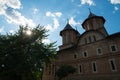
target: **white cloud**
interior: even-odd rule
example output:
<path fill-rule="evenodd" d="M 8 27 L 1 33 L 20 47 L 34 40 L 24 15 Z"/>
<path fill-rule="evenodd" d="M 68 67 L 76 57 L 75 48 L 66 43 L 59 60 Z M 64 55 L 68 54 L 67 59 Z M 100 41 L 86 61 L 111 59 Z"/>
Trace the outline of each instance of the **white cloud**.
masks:
<path fill-rule="evenodd" d="M 20 9 L 21 8 L 21 4 L 20 0 L 5 0 L 8 7 L 10 7 L 16 9 Z M 2 1 L 3 1 L 4 0 L 2 0 Z"/>
<path fill-rule="evenodd" d="M 53 18 L 53 25 L 49 24 L 48 24 L 44 27 L 48 30 L 52 32 L 56 30 L 60 25 L 58 20 L 55 18 Z"/>
<path fill-rule="evenodd" d="M 54 23 L 53 21 L 54 25 L 54 29 L 57 29 L 60 25 L 59 26 L 59 21 L 55 18 L 53 19 Z"/>
<path fill-rule="evenodd" d="M 81 24 L 80 23 L 80 21 L 77 22 L 73 19 L 76 17 L 71 17 L 69 21 L 70 24 L 74 26 Z"/>
<path fill-rule="evenodd" d="M 16 32 L 13 30 L 8 31 L 13 34 L 14 33 Z"/>
<path fill-rule="evenodd" d="M 28 24 L 28 25 L 33 27 L 34 25 L 35 27 L 35 24 L 32 19 L 28 19 L 25 17 L 19 12 L 17 10 L 21 8 L 21 4 L 20 0 L 0 0 L 0 15 L 6 16 L 5 17 L 6 21 L 11 24 L 21 25 L 25 25 Z"/>
<path fill-rule="evenodd" d="M 51 17 L 55 17 L 55 15 L 50 12 L 46 12 L 46 16 Z"/>
<path fill-rule="evenodd" d="M 38 11 L 38 9 L 36 8 L 33 9 L 33 14 L 36 14 Z"/>
<path fill-rule="evenodd" d="M 4 32 L 4 27 L 2 27 L 1 29 L 0 27 L 0 32 Z"/>
<path fill-rule="evenodd" d="M 0 15 L 5 14 L 5 9 L 6 11 L 7 7 L 3 5 L 2 6 L 0 2 Z"/>
<path fill-rule="evenodd" d="M 51 42 L 49 39 L 43 39 L 42 42 L 48 44 Z"/>
<path fill-rule="evenodd" d="M 27 24 L 32 27 L 35 27 L 35 23 L 31 20 L 33 19 L 28 19 L 21 15 L 22 14 L 17 11 L 12 9 L 8 10 L 6 10 L 5 18 L 6 16 L 7 20 L 8 23 L 13 23 L 19 25 L 26 25 Z"/>
<path fill-rule="evenodd" d="M 58 12 L 54 13 L 57 17 L 61 17 L 62 13 L 61 12 Z"/>
<path fill-rule="evenodd" d="M 94 0 L 81 0 L 81 5 L 88 4 L 90 6 L 94 5 L 96 4 L 92 1 Z"/>
<path fill-rule="evenodd" d="M 114 8 L 113 14 L 114 13 L 120 9 L 116 6 Z"/>
<path fill-rule="evenodd" d="M 61 12 L 52 12 L 48 11 L 47 13 L 46 11 L 46 16 L 49 17 L 51 17 L 53 21 L 53 25 L 49 24 L 48 24 L 45 26 L 47 30 L 52 31 L 52 32 L 56 30 L 60 25 L 58 19 L 59 18 L 63 15 L 62 14 Z"/>
<path fill-rule="evenodd" d="M 113 4 L 120 4 L 120 0 L 110 0 L 110 3 Z"/>
<path fill-rule="evenodd" d="M 0 5 L 10 7 L 14 9 L 20 9 L 21 8 L 21 4 L 20 0 L 0 0 Z"/>
<path fill-rule="evenodd" d="M 53 31 L 53 29 L 51 25 L 49 24 L 48 23 L 45 27 L 47 30 L 52 31 Z"/>
<path fill-rule="evenodd" d="M 0 0 L 0 15 L 3 14 L 5 14 L 5 10 L 9 7 L 13 8 L 14 9 L 20 9 L 21 8 L 21 4 L 19 0 Z"/>
<path fill-rule="evenodd" d="M 115 11 L 119 10 L 119 8 L 115 6 L 114 9 Z"/>
<path fill-rule="evenodd" d="M 53 13 L 49 11 L 47 13 L 46 11 L 46 16 L 49 17 L 61 17 L 62 13 L 60 12 L 55 12 Z"/>

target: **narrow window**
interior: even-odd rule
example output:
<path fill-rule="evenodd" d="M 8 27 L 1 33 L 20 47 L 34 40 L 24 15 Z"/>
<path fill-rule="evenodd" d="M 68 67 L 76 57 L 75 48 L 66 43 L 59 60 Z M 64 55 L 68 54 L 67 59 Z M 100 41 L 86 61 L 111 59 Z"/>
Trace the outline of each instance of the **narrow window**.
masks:
<path fill-rule="evenodd" d="M 78 58 L 77 57 L 76 53 L 75 55 L 74 53 L 74 59 Z"/>
<path fill-rule="evenodd" d="M 78 64 L 78 74 L 81 74 L 82 72 L 82 65 L 80 64 Z"/>
<path fill-rule="evenodd" d="M 97 72 L 97 69 L 96 62 L 92 62 L 92 68 L 93 72 Z"/>
<path fill-rule="evenodd" d="M 96 38 L 94 34 L 93 38 L 95 42 L 96 40 Z"/>
<path fill-rule="evenodd" d="M 83 56 L 84 58 L 88 57 L 87 51 L 85 51 L 84 53 L 83 51 Z"/>
<path fill-rule="evenodd" d="M 110 47 L 112 52 L 118 51 L 117 50 L 116 45 L 111 45 L 111 47 Z"/>
<path fill-rule="evenodd" d="M 82 67 L 83 66 L 79 65 L 79 73 L 83 72 L 82 71 Z"/>
<path fill-rule="evenodd" d="M 109 61 L 110 67 L 112 71 L 116 71 L 117 69 L 116 70 L 115 60 L 114 59 L 110 59 Z"/>
<path fill-rule="evenodd" d="M 97 53 L 98 55 L 102 55 L 102 49 L 101 48 L 97 48 Z"/>

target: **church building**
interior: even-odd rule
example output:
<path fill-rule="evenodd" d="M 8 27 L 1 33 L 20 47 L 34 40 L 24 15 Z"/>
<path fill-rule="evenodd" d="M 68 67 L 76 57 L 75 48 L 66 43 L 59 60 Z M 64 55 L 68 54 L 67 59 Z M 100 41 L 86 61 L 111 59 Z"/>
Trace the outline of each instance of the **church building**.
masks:
<path fill-rule="evenodd" d="M 85 32 L 81 34 L 70 25 L 69 22 L 66 25 L 63 30 L 60 31 L 60 35 L 62 38 L 62 45 L 59 46 L 59 50 L 57 52 L 57 60 L 53 61 L 52 61 L 51 65 L 47 66 L 44 67 L 43 78 L 43 80 L 58 80 L 55 75 L 55 73 L 61 66 L 66 64 L 69 65 L 70 65 L 77 69 L 75 73 L 71 74 L 67 77 L 61 80 L 120 80 L 120 32 L 119 32 L 109 35 L 104 26 L 105 20 L 103 16 L 98 16 L 90 12 L 88 16 L 84 21 L 82 24 L 82 26 L 85 31 Z"/>

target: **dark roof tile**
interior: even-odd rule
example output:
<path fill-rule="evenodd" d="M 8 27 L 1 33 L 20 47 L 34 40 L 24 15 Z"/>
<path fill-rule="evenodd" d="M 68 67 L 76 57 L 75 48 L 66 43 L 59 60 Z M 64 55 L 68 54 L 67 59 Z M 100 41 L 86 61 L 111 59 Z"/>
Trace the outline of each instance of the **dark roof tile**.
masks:
<path fill-rule="evenodd" d="M 64 28 L 63 30 L 69 29 L 73 29 L 71 25 L 69 24 L 67 24 Z"/>

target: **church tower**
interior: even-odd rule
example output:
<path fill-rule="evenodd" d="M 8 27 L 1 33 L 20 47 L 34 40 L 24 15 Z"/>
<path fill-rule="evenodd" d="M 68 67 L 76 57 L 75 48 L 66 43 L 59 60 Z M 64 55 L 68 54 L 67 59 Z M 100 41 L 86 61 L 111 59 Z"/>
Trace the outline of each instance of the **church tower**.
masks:
<path fill-rule="evenodd" d="M 90 13 L 88 17 L 82 24 L 82 26 L 85 30 L 86 31 L 94 30 L 98 31 L 106 37 L 107 35 L 108 37 L 108 34 L 105 28 L 104 27 L 105 20 L 104 17 L 100 16 L 98 16 L 94 14 L 90 11 Z"/>
<path fill-rule="evenodd" d="M 72 26 L 69 24 L 69 22 L 67 22 L 66 26 L 64 27 L 64 29 L 60 32 L 60 36 L 62 36 L 62 44 L 61 47 L 66 47 L 67 46 L 67 49 L 69 45 L 70 47 L 76 44 L 77 42 L 78 37 L 80 35 L 78 31 L 72 28 Z M 71 45 L 71 46 L 70 46 Z"/>

